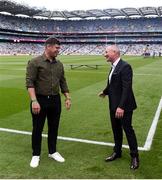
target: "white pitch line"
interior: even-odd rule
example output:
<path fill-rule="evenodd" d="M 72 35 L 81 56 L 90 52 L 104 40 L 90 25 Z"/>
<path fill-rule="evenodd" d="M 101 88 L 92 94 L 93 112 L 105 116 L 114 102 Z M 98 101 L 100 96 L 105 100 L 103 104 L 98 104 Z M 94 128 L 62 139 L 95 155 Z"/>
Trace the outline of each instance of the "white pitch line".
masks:
<path fill-rule="evenodd" d="M 139 76 L 161 76 L 161 74 L 154 74 L 142 73 L 134 73 L 134 75 Z"/>
<path fill-rule="evenodd" d="M 138 150 L 147 151 L 149 151 L 151 147 L 153 139 L 156 129 L 159 118 L 162 108 L 162 98 L 161 98 L 156 112 L 151 126 L 146 140 L 145 143 L 144 147 L 138 147 Z M 76 138 L 66 137 L 58 136 L 58 139 L 67 141 L 71 141 L 84 143 L 100 145 L 109 146 L 114 146 L 114 143 L 106 142 L 102 142 L 90 140 Z M 23 131 L 11 129 L 5 128 L 0 128 L 0 131 L 4 132 L 8 132 L 18 134 L 28 135 L 32 135 L 32 133 L 27 131 Z M 128 150 L 129 146 L 127 145 L 122 145 L 123 148 L 127 148 Z M 47 137 L 47 134 L 42 134 L 42 137 Z"/>
<path fill-rule="evenodd" d="M 157 109 L 153 120 L 152 124 L 148 133 L 148 134 L 144 147 L 146 150 L 150 150 L 151 148 L 151 144 L 152 146 L 153 139 L 156 129 L 160 115 L 162 108 L 162 98 L 161 98 Z"/>
<path fill-rule="evenodd" d="M 67 141 L 71 141 L 85 143 L 98 145 L 111 146 L 113 147 L 114 145 L 114 143 L 106 142 L 102 142 L 90 140 L 82 139 L 74 138 L 66 137 L 58 136 L 58 139 Z M 8 132 L 18 134 L 28 135 L 32 135 L 32 133 L 27 131 L 23 131 L 11 129 L 4 128 L 0 128 L 0 131 L 4 132 Z M 127 148 L 128 150 L 129 146 L 127 145 L 122 145 L 123 148 Z M 138 147 L 139 150 L 146 150 L 142 147 Z M 42 134 L 42 137 L 47 137 L 47 134 Z"/>

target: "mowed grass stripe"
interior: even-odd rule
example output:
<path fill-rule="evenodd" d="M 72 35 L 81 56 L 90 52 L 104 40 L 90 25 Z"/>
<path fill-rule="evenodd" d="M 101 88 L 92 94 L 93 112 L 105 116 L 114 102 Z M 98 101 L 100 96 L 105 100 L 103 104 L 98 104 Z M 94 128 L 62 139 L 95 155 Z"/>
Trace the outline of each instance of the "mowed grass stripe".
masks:
<path fill-rule="evenodd" d="M 47 157 L 48 152 L 47 147 L 47 140 L 43 138 L 41 162 L 39 168 L 33 170 L 29 166 L 31 155 L 31 138 L 26 136 L 12 135 L 1 132 L 0 140 L 1 144 L 0 149 L 1 158 L 0 165 L 0 177 L 3 178 L 85 178 L 105 179 L 116 178 L 161 178 L 161 167 L 162 155 L 161 151 L 162 147 L 161 143 L 162 135 L 161 131 L 162 123 L 161 118 L 158 124 L 158 130 L 155 135 L 151 151 L 147 152 L 140 152 L 141 165 L 138 171 L 133 172 L 129 170 L 129 165 L 130 159 L 129 154 L 129 150 L 123 148 L 123 155 L 121 159 L 110 164 L 105 163 L 104 159 L 106 155 L 111 154 L 113 148 L 74 142 L 58 141 L 58 151 L 65 157 L 66 161 L 63 165 L 49 160 Z M 59 131 L 59 135 L 67 137 L 74 137 L 109 142 L 113 142 L 113 139 L 106 99 L 104 100 L 97 97 L 97 92 L 103 89 L 106 84 L 107 74 L 110 67 L 105 61 L 104 57 L 100 56 L 93 57 L 87 56 L 81 56 L 80 59 L 90 62 L 94 65 L 95 58 L 102 61 L 105 66 L 97 70 L 79 69 L 75 72 L 70 70 L 66 70 L 66 74 L 71 92 L 72 100 L 72 109 L 68 112 L 63 108 Z M 24 84 L 25 72 L 23 71 L 10 71 L 13 67 L 9 65 L 9 70 L 0 71 L 0 75 L 18 75 L 23 78 L 11 80 L 1 81 L 0 86 L 3 86 L 5 94 L 0 97 L 1 107 L 0 111 L 6 107 L 9 109 L 7 114 L 0 119 L 0 124 L 4 127 L 13 127 L 13 129 L 27 130 L 31 130 L 32 124 L 29 109 L 29 99 Z M 139 146 L 143 146 L 145 140 L 157 107 L 162 90 L 161 83 L 161 77 L 149 76 L 138 76 L 134 75 L 133 84 L 138 105 L 138 109 L 134 113 L 133 124 L 137 134 Z M 150 58 L 144 59 L 140 57 L 124 57 L 132 66 L 135 73 L 143 73 L 144 68 L 138 69 L 147 65 L 155 67 L 159 65 L 159 58 L 154 59 Z M 60 57 L 63 63 L 75 63 L 76 57 L 71 56 L 69 57 Z M 10 59 L 16 62 L 25 62 L 24 66 L 31 57 L 27 56 L 22 58 L 16 57 Z M 18 91 L 13 90 L 13 95 L 7 88 L 21 89 L 23 93 L 19 95 Z M 149 74 L 157 74 L 157 72 L 150 69 Z M 45 125 L 44 133 L 47 133 L 47 126 Z M 127 144 L 126 140 L 124 138 L 124 144 Z M 17 109 L 16 103 L 20 104 Z M 64 96 L 62 99 L 62 103 L 64 103 Z M 13 114 L 8 112 L 14 110 Z M 76 72 L 81 70 L 83 73 Z M 0 60 L 5 62 L 6 59 Z M 18 68 L 23 67 L 18 65 Z M 15 92 L 18 95 L 14 96 Z M 6 99 L 7 95 L 10 98 Z M 9 103 L 13 104 L 11 107 Z"/>
<path fill-rule="evenodd" d="M 0 81 L 4 81 L 11 80 L 12 78 L 12 80 L 17 78 L 21 76 L 17 75 L 2 75 L 1 73 L 0 77 Z"/>
<path fill-rule="evenodd" d="M 86 99 L 88 97 L 85 95 L 88 91 L 88 94 L 92 92 L 95 90 L 93 89 L 98 89 L 96 87 L 92 87 L 92 90 L 93 91 L 90 90 L 91 88 L 89 89 L 90 88 L 86 89 L 88 88 L 83 87 L 83 90 L 85 88 L 85 91 L 87 92 L 82 91 L 82 88 L 79 89 L 80 93 L 76 91 L 76 93 L 77 95 L 80 94 L 81 94 L 80 97 L 81 95 L 82 99 Z M 103 85 L 104 84 L 105 87 L 106 82 L 104 79 L 103 83 L 104 81 Z M 79 115 L 79 113 L 77 111 L 76 109 L 77 115 Z M 93 77 L 90 77 L 90 82 L 92 78 Z M 101 105 L 99 105 L 98 104 L 96 108 L 99 106 Z M 89 111 L 92 109 L 88 108 L 86 108 L 90 110 Z M 97 96 L 97 91 L 95 95 Z M 95 96 L 91 97 L 94 98 L 94 97 L 97 98 Z M 102 112 L 101 115 L 102 115 L 103 112 L 101 111 Z M 78 97 L 76 95 L 76 98 Z M 100 118 L 98 119 L 102 118 L 101 116 Z M 91 103 L 90 106 L 91 108 Z M 91 81 L 90 83 L 92 83 Z M 86 97 L 84 98 L 82 97 Z M 84 100 L 80 100 L 82 101 Z M 95 80 L 96 82 L 96 79 Z M 102 82 L 101 83 L 102 85 Z M 77 86 L 77 83 L 76 84 Z M 106 104 L 105 105 L 106 107 Z M 88 112 L 87 113 L 88 115 Z M 107 113 L 106 114 L 107 116 Z"/>
<path fill-rule="evenodd" d="M 81 133 L 80 132 L 88 129 L 91 130 L 91 127 L 93 127 L 95 122 L 94 120 L 97 119 L 101 120 L 104 122 L 101 124 L 96 124 L 99 132 L 99 130 L 105 131 L 105 138 L 108 133 L 112 134 L 110 133 L 112 132 L 107 132 L 107 126 L 104 130 L 102 124 L 105 124 L 106 126 L 109 117 L 107 117 L 107 108 L 107 100 L 104 101 L 98 98 L 97 95 L 98 94 L 97 90 L 98 88 L 97 87 L 103 84 L 103 82 L 99 82 L 80 89 L 73 93 L 72 95 L 73 103 L 73 107 L 71 111 L 68 115 L 65 110 L 65 115 L 63 115 L 63 119 L 65 118 L 66 120 L 66 116 L 70 116 L 72 126 L 70 131 L 72 132 L 72 136 L 74 137 L 76 136 L 75 127 L 76 126 L 81 123 L 85 123 L 85 129 L 82 129 L 79 131 L 79 138 L 82 138 L 83 138 L 82 135 L 85 132 Z M 67 126 L 66 123 L 64 128 L 63 128 L 65 132 L 69 130 L 69 126 L 67 130 Z M 145 140 L 147 133 L 145 133 L 144 136 L 143 140 Z M 85 107 L 84 103 L 88 101 L 89 102 Z M 12 120 L 12 117 L 9 121 L 9 122 L 14 121 L 15 123 L 15 120 Z M 17 118 L 19 119 L 23 119 L 23 117 L 24 111 L 22 114 L 22 118 Z M 88 112 L 93 112 L 93 113 L 94 114 L 89 116 L 90 113 Z M 91 136 L 92 135 L 85 137 L 86 138 L 90 138 Z M 149 125 L 148 127 L 146 126 L 147 124 L 146 124 L 143 126 L 149 128 Z M 104 111 L 103 112 L 103 107 L 106 110 Z M 88 121 L 88 128 L 87 125 L 87 119 Z M 153 119 L 148 120 L 151 122 L 152 120 Z M 145 123 L 147 122 L 148 123 L 148 121 L 144 121 Z M 94 113 L 94 108 L 96 110 Z M 100 131 L 101 135 L 103 134 Z M 151 111 L 152 115 L 155 115 L 152 113 Z M 74 127 L 74 131 L 73 133 L 73 129 Z M 78 111 L 80 110 L 81 108 L 81 111 Z M 77 130 L 79 130 L 78 127 Z M 90 132 L 93 133 L 93 132 L 94 131 Z M 68 132 L 67 136 L 69 134 Z M 80 137 L 80 133 L 81 135 L 81 137 Z M 92 90 L 93 88 L 93 92 Z M 93 107 L 92 105 L 93 103 Z M 102 103 L 102 107 L 101 105 Z M 77 118 L 77 122 L 76 120 Z"/>

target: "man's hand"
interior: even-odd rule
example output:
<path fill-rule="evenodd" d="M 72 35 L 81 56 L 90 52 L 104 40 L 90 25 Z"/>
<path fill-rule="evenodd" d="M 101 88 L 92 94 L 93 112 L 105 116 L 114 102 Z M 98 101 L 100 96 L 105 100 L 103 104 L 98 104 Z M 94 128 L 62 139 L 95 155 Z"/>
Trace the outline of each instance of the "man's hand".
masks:
<path fill-rule="evenodd" d="M 67 110 L 70 110 L 71 104 L 71 99 L 67 98 L 65 100 L 65 106 Z"/>
<path fill-rule="evenodd" d="M 122 119 L 124 115 L 124 110 L 118 107 L 116 110 L 115 117 L 118 119 Z"/>
<path fill-rule="evenodd" d="M 97 95 L 102 98 L 105 98 L 106 95 L 102 92 L 104 91 L 101 92 Z"/>
<path fill-rule="evenodd" d="M 40 109 L 41 109 L 39 104 L 38 101 L 33 101 L 32 104 L 32 110 L 33 114 L 39 114 L 40 113 Z"/>

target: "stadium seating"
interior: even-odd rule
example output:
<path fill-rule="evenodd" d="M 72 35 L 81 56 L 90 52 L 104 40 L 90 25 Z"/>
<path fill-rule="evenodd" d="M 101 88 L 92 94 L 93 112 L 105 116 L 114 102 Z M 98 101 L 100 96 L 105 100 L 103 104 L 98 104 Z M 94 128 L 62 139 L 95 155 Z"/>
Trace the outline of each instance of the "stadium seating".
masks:
<path fill-rule="evenodd" d="M 146 48 L 150 55 L 157 55 L 161 54 L 162 50 L 162 27 L 160 23 L 162 19 L 161 17 L 151 18 L 135 18 L 113 19 L 80 20 L 40 20 L 32 18 L 25 18 L 13 16 L 5 15 L 0 15 L 0 54 L 40 54 L 43 49 L 43 43 L 47 37 L 53 34 L 61 40 L 62 44 L 61 54 L 68 55 L 99 55 L 103 54 L 106 45 L 115 43 L 118 44 L 122 54 L 131 55 L 141 55 L 146 54 Z"/>

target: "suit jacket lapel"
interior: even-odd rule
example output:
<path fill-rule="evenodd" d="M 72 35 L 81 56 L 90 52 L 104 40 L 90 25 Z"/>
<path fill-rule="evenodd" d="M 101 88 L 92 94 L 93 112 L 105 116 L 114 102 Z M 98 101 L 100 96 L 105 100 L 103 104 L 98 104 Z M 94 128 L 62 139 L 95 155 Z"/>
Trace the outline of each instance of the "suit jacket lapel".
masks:
<path fill-rule="evenodd" d="M 116 66 L 112 74 L 111 79 L 111 83 L 113 80 L 113 75 L 118 73 L 119 70 L 121 66 L 122 62 L 121 58 L 120 60 Z M 111 84 L 109 81 L 107 82 L 110 84 Z"/>
<path fill-rule="evenodd" d="M 121 58 L 114 70 L 112 74 L 113 77 L 113 74 L 117 73 L 120 68 L 122 63 L 122 59 Z M 108 86 L 110 84 L 109 80 L 109 76 L 111 72 L 112 68 L 112 66 L 110 72 L 109 70 L 108 79 Z M 112 81 L 112 76 L 111 79 Z"/>
<path fill-rule="evenodd" d="M 112 75 L 116 73 L 117 73 L 120 68 L 122 63 L 122 59 L 120 59 L 120 60 L 115 68 L 115 70 L 114 70 Z"/>

